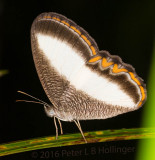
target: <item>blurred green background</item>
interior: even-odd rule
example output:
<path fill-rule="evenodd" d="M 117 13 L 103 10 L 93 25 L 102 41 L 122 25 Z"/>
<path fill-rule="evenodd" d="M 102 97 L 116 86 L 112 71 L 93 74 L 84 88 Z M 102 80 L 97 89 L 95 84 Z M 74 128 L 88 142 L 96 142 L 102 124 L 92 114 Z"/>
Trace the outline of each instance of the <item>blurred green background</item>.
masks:
<path fill-rule="evenodd" d="M 118 116 L 114 118 L 104 120 L 82 121 L 81 124 L 84 132 L 88 131 L 127 128 L 155 127 L 155 121 L 154 117 L 155 111 L 154 107 L 155 77 L 155 46 L 154 42 L 155 12 L 155 0 L 149 0 L 126 1 L 120 0 L 94 0 L 96 1 L 82 0 L 75 1 L 69 0 L 49 0 L 41 1 L 37 0 L 27 1 L 14 0 L 16 1 L 0 0 L 0 69 L 6 69 L 10 72 L 8 74 L 0 78 L 0 143 L 4 143 L 18 140 L 51 135 L 55 135 L 55 130 L 53 120 L 47 117 L 42 106 L 35 104 L 15 103 L 15 99 L 27 99 L 27 97 L 20 95 L 15 91 L 20 90 L 24 91 L 49 103 L 40 83 L 35 69 L 32 57 L 30 39 L 30 31 L 31 25 L 36 16 L 43 12 L 56 12 L 64 15 L 71 19 L 86 30 L 96 41 L 100 50 L 108 50 L 111 54 L 120 56 L 124 62 L 133 65 L 138 75 L 143 79 L 147 86 L 148 92 L 148 99 L 146 104 L 139 110 Z M 134 141 L 118 142 L 113 145 L 120 146 L 135 147 L 135 151 L 133 153 L 126 155 L 117 155 L 113 154 L 109 155 L 108 159 L 134 159 L 138 160 L 147 159 L 154 159 L 153 156 L 155 145 L 153 140 L 144 140 L 140 141 Z M 62 122 L 64 133 L 72 133 L 79 132 L 74 123 Z"/>
<path fill-rule="evenodd" d="M 146 106 L 143 113 L 142 117 L 142 121 L 141 126 L 144 127 L 155 128 L 155 94 L 155 40 L 154 43 L 152 55 L 150 66 L 148 81 L 148 99 L 145 106 Z M 155 139 L 149 139 L 145 140 L 141 140 L 139 143 L 138 147 L 137 160 L 147 160 L 145 159 L 154 160 L 155 158 Z"/>

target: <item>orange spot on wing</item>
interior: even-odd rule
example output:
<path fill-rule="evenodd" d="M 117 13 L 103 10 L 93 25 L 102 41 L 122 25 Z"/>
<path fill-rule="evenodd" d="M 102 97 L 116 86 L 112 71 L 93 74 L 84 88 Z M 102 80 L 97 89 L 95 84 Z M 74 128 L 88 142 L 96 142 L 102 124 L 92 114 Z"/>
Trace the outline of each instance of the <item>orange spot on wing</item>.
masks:
<path fill-rule="evenodd" d="M 69 27 L 70 27 L 70 24 L 63 20 L 62 22 L 61 20 L 61 22 Z"/>
<path fill-rule="evenodd" d="M 140 87 L 142 95 L 142 102 L 145 98 L 145 92 L 143 87 L 141 85 Z"/>
<path fill-rule="evenodd" d="M 89 60 L 90 63 L 95 62 L 103 58 L 100 56 L 96 56 L 98 57 L 95 57 Z"/>
<path fill-rule="evenodd" d="M 139 85 L 141 85 L 141 84 L 137 78 L 136 79 L 134 73 L 130 72 L 129 72 L 130 75 L 133 80 Z"/>
<path fill-rule="evenodd" d="M 88 40 L 86 36 L 82 35 L 81 36 L 90 47 L 91 44 L 89 40 Z"/>
<path fill-rule="evenodd" d="M 80 35 L 81 35 L 81 33 L 78 29 L 73 26 L 69 27 L 71 28 L 77 33 Z"/>
<path fill-rule="evenodd" d="M 93 54 L 94 55 L 96 55 L 96 52 L 94 47 L 92 46 L 90 47 Z"/>
<path fill-rule="evenodd" d="M 128 70 L 124 68 L 118 68 L 118 65 L 116 64 L 114 64 L 113 70 L 113 74 L 114 73 L 127 72 L 128 72 Z"/>
<path fill-rule="evenodd" d="M 44 16 L 45 19 L 51 19 L 51 16 Z"/>
<path fill-rule="evenodd" d="M 141 86 L 140 87 L 140 88 L 142 96 L 141 100 L 138 105 L 139 108 L 142 104 L 142 103 L 145 99 L 145 97 L 146 97 L 144 88 Z"/>
<path fill-rule="evenodd" d="M 140 104 L 139 102 L 138 106 L 139 108 L 142 104 L 142 101 L 140 101 Z"/>
<path fill-rule="evenodd" d="M 113 62 L 107 62 L 106 58 L 103 58 L 102 63 L 102 67 L 105 68 L 110 66 L 115 63 Z"/>
<path fill-rule="evenodd" d="M 54 17 L 51 19 L 54 19 L 58 21 L 62 21 L 58 18 Z"/>
<path fill-rule="evenodd" d="M 51 18 L 57 20 L 57 18 L 55 17 Z"/>

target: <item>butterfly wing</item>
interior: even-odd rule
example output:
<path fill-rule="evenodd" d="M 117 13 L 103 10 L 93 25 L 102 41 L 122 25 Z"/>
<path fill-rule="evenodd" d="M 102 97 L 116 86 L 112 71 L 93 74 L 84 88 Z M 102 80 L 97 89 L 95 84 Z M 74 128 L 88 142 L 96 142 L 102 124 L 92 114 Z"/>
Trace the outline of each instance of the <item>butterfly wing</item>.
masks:
<path fill-rule="evenodd" d="M 89 55 L 83 53 L 89 52 L 91 53 L 89 47 L 79 40 L 79 36 L 73 29 L 68 29 L 68 25 L 73 22 L 68 20 L 63 23 L 60 23 L 59 18 L 66 19 L 66 18 L 57 14 L 53 13 L 44 13 L 39 15 L 33 23 L 31 30 L 31 39 L 32 51 L 35 64 L 40 80 L 45 91 L 50 101 L 56 105 L 60 105 L 59 103 L 61 95 L 68 86 L 70 82 L 69 82 L 68 78 L 74 76 L 71 74 L 76 74 L 79 68 L 84 65 L 89 58 Z M 84 58 L 81 62 L 79 55 L 77 54 L 81 54 Z"/>
<path fill-rule="evenodd" d="M 32 26 L 31 33 L 31 41 L 34 60 L 40 80 L 46 93 L 51 102 L 60 110 L 66 112 L 70 119 L 93 119 L 106 118 L 110 117 L 139 108 L 143 104 L 146 99 L 146 91 L 144 83 L 137 75 L 133 67 L 127 64 L 123 63 L 121 59 L 117 56 L 113 56 L 105 51 L 99 51 L 96 43 L 88 34 L 88 33 L 78 26 L 72 21 L 61 15 L 54 13 L 43 13 L 37 17 Z"/>

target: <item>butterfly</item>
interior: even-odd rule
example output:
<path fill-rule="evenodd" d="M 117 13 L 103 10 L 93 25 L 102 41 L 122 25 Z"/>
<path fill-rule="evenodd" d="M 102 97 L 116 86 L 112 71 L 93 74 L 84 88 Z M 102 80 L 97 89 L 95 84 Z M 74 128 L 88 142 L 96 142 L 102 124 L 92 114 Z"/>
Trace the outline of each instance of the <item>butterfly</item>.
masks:
<path fill-rule="evenodd" d="M 47 96 L 52 104 L 44 103 L 45 112 L 50 117 L 54 117 L 54 121 L 56 129 L 56 139 L 58 136 L 58 128 L 56 122 L 56 118 L 58 119 L 62 133 L 62 128 L 60 120 L 65 121 L 74 121 L 81 133 L 86 143 L 87 142 L 85 138 L 79 120 L 106 119 L 121 114 L 139 109 L 143 105 L 146 100 L 147 95 L 146 90 L 146 86 L 141 78 L 136 73 L 134 68 L 130 65 L 123 62 L 119 56 L 111 55 L 108 51 L 102 50 L 100 51 L 95 41 L 86 31 L 71 20 L 62 15 L 51 12 L 49 13 L 41 13 L 34 21 L 31 28 L 31 42 L 33 57 L 36 69 L 41 83 Z"/>

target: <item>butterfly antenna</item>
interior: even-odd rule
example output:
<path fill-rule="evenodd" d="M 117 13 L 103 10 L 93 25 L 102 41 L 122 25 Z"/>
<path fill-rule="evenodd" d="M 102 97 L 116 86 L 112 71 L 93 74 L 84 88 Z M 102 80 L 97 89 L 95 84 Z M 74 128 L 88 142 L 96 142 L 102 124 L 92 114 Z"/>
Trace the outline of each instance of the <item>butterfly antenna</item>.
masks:
<path fill-rule="evenodd" d="M 24 102 L 37 103 L 42 104 L 46 106 L 49 106 L 47 103 L 29 94 L 25 92 L 21 91 L 16 91 L 19 93 L 23 94 L 36 100 L 38 101 L 34 101 L 22 100 L 16 100 L 16 102 L 23 101 Z"/>
<path fill-rule="evenodd" d="M 22 102 L 35 103 L 45 105 L 45 104 L 40 102 L 34 101 L 22 100 L 16 100 L 16 102 Z"/>

